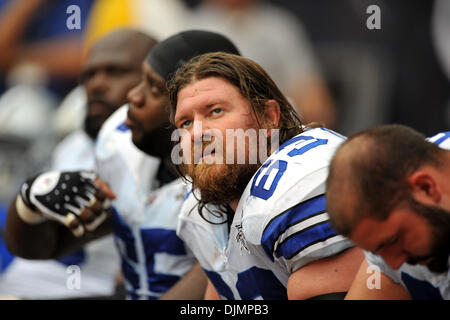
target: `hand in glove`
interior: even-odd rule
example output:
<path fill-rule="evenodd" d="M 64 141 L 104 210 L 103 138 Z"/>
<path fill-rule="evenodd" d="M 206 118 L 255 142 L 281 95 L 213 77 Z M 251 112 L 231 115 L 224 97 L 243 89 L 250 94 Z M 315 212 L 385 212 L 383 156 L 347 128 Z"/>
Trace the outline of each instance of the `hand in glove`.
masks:
<path fill-rule="evenodd" d="M 22 186 L 16 202 L 17 213 L 26 223 L 35 224 L 42 222 L 47 219 L 56 220 L 70 229 L 76 237 L 84 234 L 85 230 L 89 231 L 93 231 L 105 220 L 110 204 L 109 199 L 114 198 L 114 195 L 109 189 L 106 184 L 99 179 L 95 182 L 96 177 L 94 173 L 89 171 L 75 171 L 71 172 L 50 171 L 41 174 L 27 180 Z M 100 189 L 97 183 L 103 187 Z"/>

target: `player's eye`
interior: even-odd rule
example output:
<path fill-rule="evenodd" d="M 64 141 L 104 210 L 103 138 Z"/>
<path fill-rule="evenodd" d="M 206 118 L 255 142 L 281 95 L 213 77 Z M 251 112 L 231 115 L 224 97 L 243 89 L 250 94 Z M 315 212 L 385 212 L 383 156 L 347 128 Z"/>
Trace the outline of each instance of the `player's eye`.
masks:
<path fill-rule="evenodd" d="M 374 253 L 378 253 L 381 250 L 396 244 L 398 241 L 400 236 L 396 235 L 387 240 L 377 248 L 374 252 Z"/>
<path fill-rule="evenodd" d="M 217 115 L 223 112 L 224 111 L 220 108 L 216 108 L 211 111 L 213 113 L 211 114 Z"/>
<path fill-rule="evenodd" d="M 192 121 L 188 120 L 185 121 L 180 124 L 181 129 L 182 128 L 186 128 L 189 127 L 192 123 Z"/>
<path fill-rule="evenodd" d="M 118 66 L 109 66 L 105 68 L 105 70 L 109 75 L 114 76 L 121 76 L 129 72 L 130 70 L 127 68 L 122 67 Z"/>
<path fill-rule="evenodd" d="M 393 245 L 397 243 L 399 239 L 399 235 L 398 237 L 397 235 L 393 237 L 388 241 L 386 245 Z"/>
<path fill-rule="evenodd" d="M 151 85 L 151 90 L 152 94 L 154 94 L 156 96 L 160 95 L 161 93 L 160 89 L 155 85 L 153 85 L 152 87 Z"/>

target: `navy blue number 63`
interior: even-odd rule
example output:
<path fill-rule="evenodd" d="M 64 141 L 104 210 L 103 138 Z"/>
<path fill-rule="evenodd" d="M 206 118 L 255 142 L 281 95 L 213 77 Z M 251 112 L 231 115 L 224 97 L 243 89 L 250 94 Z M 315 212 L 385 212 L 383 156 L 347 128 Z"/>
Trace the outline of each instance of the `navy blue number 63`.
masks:
<path fill-rule="evenodd" d="M 251 195 L 266 200 L 272 196 L 280 180 L 287 168 L 287 161 L 281 160 L 275 160 L 277 161 L 268 160 L 258 171 L 253 180 L 250 192 Z M 327 143 L 329 139 L 321 139 L 308 136 L 298 136 L 293 138 L 279 148 L 277 153 L 292 144 L 297 143 L 297 147 L 288 152 L 288 156 L 292 157 L 301 155 L 310 150 L 316 147 Z"/>

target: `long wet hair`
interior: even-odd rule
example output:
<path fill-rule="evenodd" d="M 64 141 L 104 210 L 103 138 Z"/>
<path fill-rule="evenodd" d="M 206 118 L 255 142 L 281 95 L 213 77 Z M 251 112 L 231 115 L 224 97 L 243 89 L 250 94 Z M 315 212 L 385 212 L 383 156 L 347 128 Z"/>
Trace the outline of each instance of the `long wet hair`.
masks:
<path fill-rule="evenodd" d="M 237 55 L 221 52 L 214 52 L 195 57 L 179 69 L 169 81 L 168 86 L 170 105 L 170 119 L 173 125 L 177 107 L 178 93 L 184 88 L 190 84 L 200 80 L 212 77 L 219 77 L 229 82 L 237 88 L 245 99 L 249 101 L 253 113 L 260 128 L 262 122 L 264 123 L 266 108 L 266 102 L 270 100 L 275 100 L 278 104 L 280 108 L 280 117 L 278 125 L 276 129 L 279 129 L 279 139 L 280 145 L 291 138 L 303 132 L 302 123 L 295 109 L 264 69 L 252 60 Z M 185 180 L 189 180 L 186 176 L 186 168 L 182 165 L 176 166 L 177 171 Z M 199 211 L 203 218 L 202 211 L 206 204 L 199 198 Z M 230 210 L 225 203 L 222 207 L 222 212 L 229 216 Z"/>

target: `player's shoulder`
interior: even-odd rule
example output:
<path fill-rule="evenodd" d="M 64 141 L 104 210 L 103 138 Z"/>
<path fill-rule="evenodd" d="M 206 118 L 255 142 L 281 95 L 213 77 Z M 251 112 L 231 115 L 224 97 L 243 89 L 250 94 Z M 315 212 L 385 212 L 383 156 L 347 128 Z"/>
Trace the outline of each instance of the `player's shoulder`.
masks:
<path fill-rule="evenodd" d="M 93 149 L 93 145 L 94 145 L 93 141 L 87 134 L 84 130 L 78 129 L 69 134 L 57 144 L 54 150 L 55 153 L 61 153 L 67 155 L 70 149 L 72 151 L 74 150 Z"/>
<path fill-rule="evenodd" d="M 99 133 L 95 146 L 95 157 L 99 175 L 103 179 L 110 184 L 114 191 L 119 193 L 122 196 L 129 194 L 124 199 L 134 198 L 134 194 L 146 193 L 150 190 L 154 188 L 154 183 L 157 171 L 161 160 L 146 154 L 136 147 L 132 140 L 131 130 L 124 124 L 127 117 L 128 106 L 124 105 L 114 112 L 104 123 Z"/>
<path fill-rule="evenodd" d="M 364 251 L 365 257 L 370 269 L 367 270 L 367 273 L 377 271 L 382 273 L 389 277 L 395 283 L 403 285 L 409 292 L 413 299 L 427 300 L 434 299 L 448 299 L 450 285 L 447 280 L 449 276 L 449 272 L 435 273 L 431 271 L 424 265 L 417 264 L 413 265 L 406 263 L 402 264 L 398 269 L 392 269 L 381 256 L 371 252 Z"/>
<path fill-rule="evenodd" d="M 326 161 L 330 159 L 339 145 L 344 142 L 346 138 L 338 133 L 329 129 L 323 127 L 311 129 L 306 127 L 305 131 L 297 135 L 286 141 L 270 156 L 268 160 L 275 160 L 279 159 L 302 165 L 306 163 L 317 163 L 316 160 L 324 159 Z"/>
<path fill-rule="evenodd" d="M 109 116 L 102 126 L 99 132 L 99 138 L 108 136 L 110 134 L 116 131 L 122 132 L 126 132 L 130 129 L 124 125 L 124 123 L 127 117 L 128 105 L 124 105 L 120 107 Z"/>
<path fill-rule="evenodd" d="M 131 130 L 124 124 L 127 117 L 128 105 L 124 105 L 115 111 L 103 124 L 95 143 L 95 155 L 97 160 L 101 163 L 105 163 L 110 161 L 118 156 L 124 159 L 129 166 L 139 168 L 142 161 L 151 163 L 151 167 L 159 164 L 159 160 L 146 154 L 137 148 L 133 143 Z"/>
<path fill-rule="evenodd" d="M 276 185 L 272 184 L 269 190 L 271 195 L 272 188 L 275 195 L 281 196 L 285 191 L 283 186 L 294 184 L 308 176 L 312 173 L 323 168 L 328 168 L 331 159 L 340 144 L 345 141 L 345 137 L 331 130 L 324 128 L 317 128 L 307 130 L 282 143 L 279 147 L 264 163 L 255 174 L 252 179 L 252 189 L 261 184 L 260 182 L 265 182 L 265 189 L 268 185 L 267 182 L 271 180 L 269 174 L 275 177 L 274 181 Z M 282 178 L 283 182 L 278 184 L 278 178 Z"/>
<path fill-rule="evenodd" d="M 251 212 L 262 211 L 269 215 L 276 214 L 299 203 L 324 193 L 324 183 L 328 174 L 329 163 L 334 153 L 341 143 L 345 141 L 345 137 L 325 128 L 317 128 L 308 130 L 290 139 L 281 145 L 264 163 L 253 176 L 241 198 L 244 208 Z"/>
<path fill-rule="evenodd" d="M 131 137 L 131 133 L 129 129 L 125 124 L 127 116 L 128 105 L 124 105 L 118 109 L 105 121 L 100 130 L 95 144 L 95 150 L 97 157 L 104 158 L 109 156 L 126 145 L 132 145 Z"/>
<path fill-rule="evenodd" d="M 446 131 L 448 132 L 441 132 L 436 134 L 432 136 L 427 138 L 426 140 L 435 144 L 444 149 L 446 149 L 450 150 L 450 131 Z"/>
<path fill-rule="evenodd" d="M 325 212 L 325 183 L 328 173 L 329 162 L 336 149 L 346 138 L 330 130 L 321 128 L 307 130 L 283 143 L 275 153 L 271 155 L 255 174 L 247 186 L 240 200 L 238 209 L 242 218 L 243 231 L 250 234 L 249 238 L 254 242 L 258 242 L 271 225 L 291 223 L 292 217 L 297 216 L 306 219 L 310 216 L 315 216 Z M 324 220 L 328 219 L 327 215 L 322 217 Z"/>

